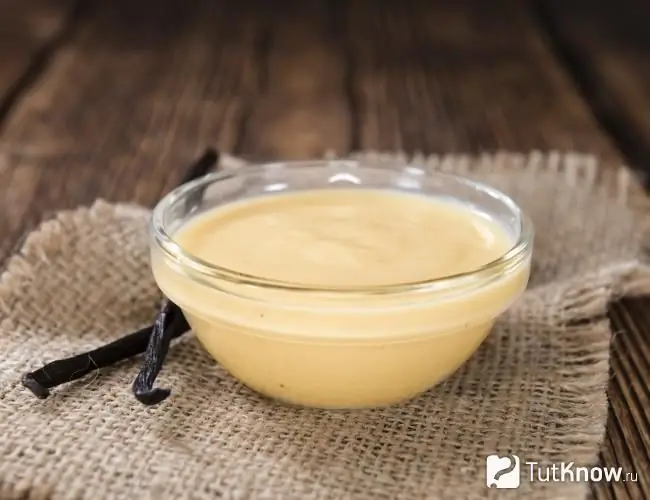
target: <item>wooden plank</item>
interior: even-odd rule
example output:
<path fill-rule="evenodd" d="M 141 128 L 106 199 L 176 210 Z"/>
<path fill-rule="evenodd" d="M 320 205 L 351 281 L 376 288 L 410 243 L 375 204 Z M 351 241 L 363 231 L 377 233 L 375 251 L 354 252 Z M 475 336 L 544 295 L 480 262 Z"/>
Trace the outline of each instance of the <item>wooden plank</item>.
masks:
<path fill-rule="evenodd" d="M 329 148 L 345 154 L 350 149 L 351 125 L 345 86 L 346 80 L 346 62 L 345 47 L 342 42 L 343 14 L 337 2 L 295 0 L 278 4 L 267 4 L 262 14 L 269 22 L 266 44 L 266 68 L 262 84 L 263 90 L 259 100 L 255 104 L 248 124 L 243 150 L 246 155 L 252 158 L 265 158 L 300 159 L 321 157 Z"/>
<path fill-rule="evenodd" d="M 12 248 L 20 234 L 37 222 L 49 211 L 91 203 L 97 197 L 151 204 L 176 182 L 185 163 L 209 144 L 230 150 L 236 147 L 248 96 L 257 93 L 257 15 L 235 3 L 195 2 L 188 9 L 184 0 L 164 2 L 103 1 L 89 12 L 74 38 L 57 52 L 47 72 L 12 111 L 0 136 L 0 260 Z"/>
<path fill-rule="evenodd" d="M 619 159 L 613 146 L 597 127 L 584 101 L 578 96 L 544 44 L 530 19 L 517 1 L 467 2 L 445 1 L 401 3 L 354 2 L 349 17 L 348 39 L 356 62 L 354 92 L 360 116 L 361 146 L 369 148 L 419 150 L 426 152 L 474 151 L 504 149 L 527 151 L 533 149 L 587 150 L 610 158 Z"/>
<path fill-rule="evenodd" d="M 650 317 L 647 298 L 627 299 L 612 307 L 611 316 L 614 329 L 620 333 L 615 337 L 612 348 L 612 368 L 614 376 L 610 385 L 611 417 L 608 423 L 608 434 L 613 437 L 611 447 L 617 455 L 615 464 L 638 475 L 637 482 L 624 484 L 631 498 L 650 499 L 650 421 L 647 414 L 650 403 Z M 627 449 L 622 449 L 619 442 L 625 442 Z M 628 498 L 622 495 L 616 498 Z"/>
<path fill-rule="evenodd" d="M 68 0 L 5 0 L 0 3 L 1 14 L 0 19 L 0 117 L 4 114 L 10 101 L 14 98 L 29 78 L 30 70 L 38 70 L 38 66 L 43 64 L 49 50 L 53 48 L 68 27 L 74 7 L 73 2 Z"/>
<path fill-rule="evenodd" d="M 647 50 L 650 45 L 650 33 L 647 28 L 647 21 L 650 16 L 650 3 L 640 0 L 626 0 L 620 3 L 597 0 L 578 0 L 569 2 L 561 0 L 540 0 L 534 2 L 540 25 L 544 26 L 559 57 L 563 59 L 567 71 L 572 74 L 576 84 L 587 98 L 602 126 L 614 139 L 618 147 L 628 158 L 630 163 L 645 174 L 646 184 L 650 179 L 650 116 L 647 112 L 650 106 L 650 57 Z"/>

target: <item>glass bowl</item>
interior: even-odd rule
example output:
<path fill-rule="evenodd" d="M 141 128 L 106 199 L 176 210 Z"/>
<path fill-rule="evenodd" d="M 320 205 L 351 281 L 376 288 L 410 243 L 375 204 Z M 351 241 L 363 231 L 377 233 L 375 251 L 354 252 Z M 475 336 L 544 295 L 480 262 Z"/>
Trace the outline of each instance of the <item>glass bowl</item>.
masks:
<path fill-rule="evenodd" d="M 249 388 L 280 401 L 310 407 L 347 409 L 386 406 L 407 400 L 438 384 L 468 360 L 487 336 L 495 320 L 522 294 L 528 283 L 534 230 L 529 219 L 509 197 L 489 186 L 458 176 L 431 172 L 407 165 L 336 160 L 303 162 L 283 162 L 248 166 L 212 174 L 181 186 L 163 198 L 153 211 L 150 226 L 152 272 L 161 291 L 181 308 L 200 343 L 216 361 Z M 438 279 L 373 286 L 319 287 L 246 275 L 202 261 L 180 246 L 173 236 L 189 221 L 208 210 L 247 199 L 308 190 L 342 188 L 395 190 L 456 202 L 497 222 L 510 235 L 513 244 L 502 256 L 475 270 Z"/>

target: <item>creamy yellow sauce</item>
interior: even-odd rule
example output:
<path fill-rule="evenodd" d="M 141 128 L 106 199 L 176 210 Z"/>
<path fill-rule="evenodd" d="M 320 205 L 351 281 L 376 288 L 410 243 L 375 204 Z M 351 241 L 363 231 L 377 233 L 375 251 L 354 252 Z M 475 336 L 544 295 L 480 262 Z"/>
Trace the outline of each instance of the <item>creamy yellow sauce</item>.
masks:
<path fill-rule="evenodd" d="M 324 286 L 373 286 L 422 281 L 472 271 L 502 256 L 512 244 L 511 238 L 502 228 L 487 218 L 456 204 L 393 191 L 336 189 L 268 196 L 229 205 L 199 216 L 175 236 L 176 241 L 187 251 L 204 261 L 242 273 L 272 280 Z"/>
<path fill-rule="evenodd" d="M 250 387 L 266 395 L 295 404 L 327 408 L 354 408 L 390 405 L 416 395 L 446 378 L 470 357 L 489 332 L 494 321 L 523 291 L 528 281 L 529 258 L 486 282 L 441 296 L 439 291 L 416 292 L 327 294 L 253 286 L 223 278 L 199 276 L 155 248 L 151 251 L 153 272 L 160 289 L 183 310 L 200 343 L 228 371 Z M 434 279 L 474 270 L 502 256 L 514 244 L 509 234 L 489 219 L 461 205 L 408 194 L 385 191 L 331 189 L 260 197 L 229 204 L 194 217 L 172 236 L 184 251 L 212 264 L 261 278 L 325 287 L 385 285 Z"/>

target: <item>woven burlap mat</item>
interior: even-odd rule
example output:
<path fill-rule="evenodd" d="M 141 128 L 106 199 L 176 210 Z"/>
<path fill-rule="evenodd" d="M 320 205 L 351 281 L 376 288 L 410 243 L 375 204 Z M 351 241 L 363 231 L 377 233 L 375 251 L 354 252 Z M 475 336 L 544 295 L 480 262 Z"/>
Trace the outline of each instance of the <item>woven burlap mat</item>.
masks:
<path fill-rule="evenodd" d="M 148 267 L 147 209 L 98 201 L 93 207 L 64 212 L 44 223 L 28 237 L 19 253 L 10 259 L 0 281 L 0 499 L 16 499 L 324 499 L 481 499 L 494 495 L 499 498 L 576 499 L 586 496 L 590 486 L 583 482 L 530 482 L 523 467 L 521 485 L 517 490 L 486 489 L 486 455 L 516 453 L 522 462 L 596 464 L 606 419 L 610 328 L 606 315 L 607 302 L 620 295 L 650 291 L 650 274 L 639 256 L 647 220 L 640 210 L 629 208 L 635 198 L 628 172 L 603 169 L 594 157 L 574 155 L 503 155 L 474 158 L 460 156 L 415 158 L 414 164 L 466 174 L 505 190 L 529 212 L 537 228 L 533 274 L 528 292 L 500 321 L 476 355 L 445 383 L 398 407 L 368 411 L 323 411 L 288 407 L 263 398 L 243 387 L 208 357 L 190 334 L 172 347 L 159 384 L 172 388 L 172 396 L 158 407 L 145 407 L 136 401 L 129 390 L 141 360 L 131 361 L 56 390 L 48 400 L 38 400 L 19 385 L 20 375 L 54 359 L 92 348 L 152 321 L 160 298 Z M 382 161 L 375 155 L 362 155 L 365 161 Z"/>

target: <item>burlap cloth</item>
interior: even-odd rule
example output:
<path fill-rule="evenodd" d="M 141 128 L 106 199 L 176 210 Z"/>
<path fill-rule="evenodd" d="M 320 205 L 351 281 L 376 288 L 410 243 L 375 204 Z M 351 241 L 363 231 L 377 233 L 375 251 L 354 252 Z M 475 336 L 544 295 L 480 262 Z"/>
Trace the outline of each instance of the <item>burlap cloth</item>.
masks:
<path fill-rule="evenodd" d="M 524 460 L 550 464 L 566 460 L 581 465 L 595 464 L 606 421 L 609 341 L 612 333 L 606 315 L 607 304 L 614 296 L 650 290 L 650 274 L 639 257 L 646 220 L 639 210 L 630 209 L 632 183 L 625 169 L 614 175 L 590 156 L 533 154 L 413 159 L 429 167 L 468 174 L 505 190 L 529 212 L 537 228 L 533 275 L 528 293 L 505 315 L 476 355 L 446 382 L 402 406 L 370 411 L 322 411 L 290 407 L 267 400 L 243 387 L 210 359 L 190 335 L 173 346 L 159 383 L 172 389 L 172 396 L 159 407 L 145 407 L 136 401 L 129 390 L 141 360 L 131 361 L 60 389 L 45 401 L 37 400 L 18 383 L 21 374 L 51 360 L 92 348 L 152 321 L 160 297 L 149 270 L 146 225 L 149 212 L 141 207 L 98 202 L 91 207 L 60 213 L 30 234 L 19 253 L 10 259 L 0 282 L 0 499 L 296 499 L 480 499 L 484 498 L 575 499 L 586 496 L 589 484 L 522 481 L 519 490 L 487 490 L 485 476 L 486 454 L 515 452 Z"/>

